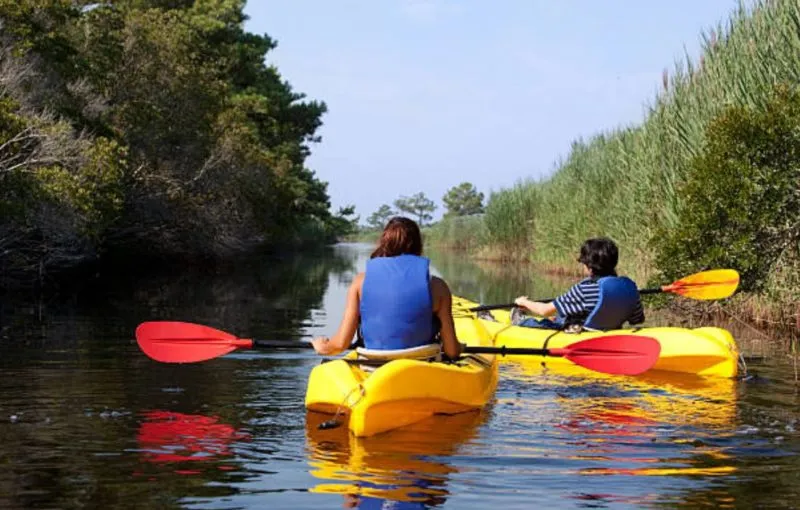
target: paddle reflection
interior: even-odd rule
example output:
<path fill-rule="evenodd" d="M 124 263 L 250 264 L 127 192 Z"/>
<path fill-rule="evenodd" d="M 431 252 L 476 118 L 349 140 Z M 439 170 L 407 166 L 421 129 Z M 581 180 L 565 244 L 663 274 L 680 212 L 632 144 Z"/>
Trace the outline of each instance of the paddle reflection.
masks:
<path fill-rule="evenodd" d="M 233 455 L 232 444 L 249 436 L 227 424 L 220 422 L 219 418 L 213 416 L 193 415 L 161 410 L 152 410 L 143 413 L 144 420 L 140 425 L 137 436 L 142 460 L 149 463 L 161 464 L 168 463 L 191 463 L 206 462 L 224 459 Z M 225 466 L 216 466 L 222 470 L 226 470 Z"/>
<path fill-rule="evenodd" d="M 306 431 L 310 472 L 314 476 L 326 481 L 311 488 L 312 492 L 343 494 L 345 508 L 385 508 L 388 501 L 393 509 L 412 509 L 443 505 L 449 494 L 446 487 L 450 475 L 457 472 L 457 468 L 446 462 L 446 457 L 455 453 L 460 446 L 472 440 L 486 417 L 486 411 L 476 411 L 449 416 L 438 416 L 376 436 L 360 438 L 351 435 L 346 427 L 324 430 L 318 428 L 319 423 L 328 419 L 329 415 L 307 412 Z"/>

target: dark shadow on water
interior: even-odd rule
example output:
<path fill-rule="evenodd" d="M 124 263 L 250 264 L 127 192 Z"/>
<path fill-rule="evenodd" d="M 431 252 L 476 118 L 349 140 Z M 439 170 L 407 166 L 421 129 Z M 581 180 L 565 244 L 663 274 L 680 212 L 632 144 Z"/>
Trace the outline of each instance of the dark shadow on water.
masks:
<path fill-rule="evenodd" d="M 356 261 L 356 255 L 345 250 L 328 249 L 320 252 L 271 255 L 210 266 L 172 267 L 145 274 L 119 274 L 86 282 L 72 293 L 32 299 L 26 296 L 5 296 L 0 302 L 0 343 L 4 348 L 33 343 L 72 348 L 76 347 L 101 350 L 107 346 L 108 336 L 130 338 L 137 324 L 147 320 L 180 320 L 205 324 L 244 335 L 291 339 L 302 336 L 302 328 L 310 322 L 311 310 L 320 307 L 331 277 L 342 278 L 352 272 Z"/>
<path fill-rule="evenodd" d="M 111 278 L 96 278 L 75 287 L 75 292 L 46 296 L 4 295 L 0 307 L 0 508 L 179 508 L 186 496 L 211 499 L 238 493 L 237 485 L 257 475 L 242 465 L 239 449 L 248 444 L 266 464 L 277 449 L 269 442 L 294 430 L 300 421 L 308 362 L 290 354 L 231 357 L 190 365 L 159 364 L 141 354 L 132 336 L 141 321 L 163 319 L 204 323 L 242 335 L 287 339 L 303 337 L 332 283 L 353 273 L 358 254 L 333 248 L 323 252 L 274 255 L 245 259 L 226 265 L 178 268 L 145 274 L 116 274 Z M 242 433 L 263 439 L 252 446 Z"/>

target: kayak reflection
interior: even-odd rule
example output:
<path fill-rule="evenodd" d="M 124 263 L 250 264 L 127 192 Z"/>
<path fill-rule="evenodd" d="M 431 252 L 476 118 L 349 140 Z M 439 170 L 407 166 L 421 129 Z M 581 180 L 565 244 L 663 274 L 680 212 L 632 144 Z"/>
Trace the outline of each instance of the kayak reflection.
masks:
<path fill-rule="evenodd" d="M 310 474 L 325 481 L 312 488 L 311 492 L 343 494 L 345 508 L 385 508 L 388 502 L 391 508 L 404 509 L 426 508 L 443 504 L 449 494 L 446 487 L 449 476 L 459 470 L 447 462 L 446 457 L 452 455 L 463 445 L 471 441 L 488 414 L 485 410 L 448 416 L 435 416 L 408 426 L 375 436 L 364 438 L 355 437 L 344 427 L 322 430 L 317 427 L 330 416 L 309 411 L 307 415 L 306 428 Z"/>
<path fill-rule="evenodd" d="M 536 363 L 521 363 L 504 371 L 501 377 L 513 381 L 514 387 L 523 387 L 537 397 L 514 400 L 519 427 L 531 429 L 549 423 L 557 430 L 564 448 L 563 457 L 576 461 L 581 475 L 610 475 L 614 474 L 639 476 L 692 475 L 717 475 L 728 474 L 736 470 L 728 440 L 737 430 L 737 403 L 738 382 L 732 379 L 713 378 L 654 371 L 635 377 L 608 376 L 576 367 L 545 368 Z M 497 404 L 507 403 L 501 398 Z"/>
<path fill-rule="evenodd" d="M 574 365 L 545 366 L 534 360 L 517 362 L 515 366 L 508 366 L 502 376 L 538 386 L 557 388 L 565 385 L 572 388 L 575 395 L 590 393 L 586 398 L 567 397 L 562 399 L 565 406 L 574 413 L 596 412 L 602 408 L 609 411 L 627 408 L 623 413 L 631 421 L 695 426 L 705 428 L 728 428 L 735 424 L 736 414 L 737 383 L 735 379 L 699 376 L 695 375 L 652 370 L 640 375 L 623 377 L 596 372 Z"/>

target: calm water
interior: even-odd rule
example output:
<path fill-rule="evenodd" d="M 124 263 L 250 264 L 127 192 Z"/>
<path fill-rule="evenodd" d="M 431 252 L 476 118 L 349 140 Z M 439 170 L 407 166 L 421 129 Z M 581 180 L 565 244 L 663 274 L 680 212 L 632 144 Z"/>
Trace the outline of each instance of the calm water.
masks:
<path fill-rule="evenodd" d="M 467 508 L 635 508 L 650 507 L 793 508 L 800 497 L 798 398 L 792 366 L 780 354 L 749 365 L 758 376 L 744 381 L 709 381 L 698 378 L 584 377 L 541 371 L 534 365 L 504 363 L 495 402 L 481 412 L 432 419 L 416 426 L 365 440 L 352 438 L 342 429 L 318 431 L 319 416 L 305 414 L 303 402 L 307 374 L 320 360 L 308 352 L 240 353 L 192 366 L 159 364 L 140 354 L 132 335 L 138 322 L 163 318 L 203 323 L 247 337 L 297 339 L 333 331 L 338 324 L 348 283 L 364 263 L 369 247 L 350 245 L 324 253 L 247 262 L 209 272 L 172 270 L 159 276 L 104 282 L 102 276 L 75 293 L 43 302 L 9 297 L 0 306 L 0 508 Z M 475 268 L 458 256 L 433 256 L 436 268 L 459 294 L 485 302 L 505 302 L 523 292 L 539 297 L 554 295 L 569 283 L 533 280 L 528 274 Z M 746 328 L 736 333 L 742 344 L 759 354 L 780 342 Z"/>

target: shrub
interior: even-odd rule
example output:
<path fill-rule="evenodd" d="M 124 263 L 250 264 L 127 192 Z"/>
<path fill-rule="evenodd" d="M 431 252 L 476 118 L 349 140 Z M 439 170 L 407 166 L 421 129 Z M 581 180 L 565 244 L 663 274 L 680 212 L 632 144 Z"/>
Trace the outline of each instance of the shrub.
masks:
<path fill-rule="evenodd" d="M 787 279 L 797 277 L 786 274 L 787 260 L 797 253 L 800 242 L 800 91 L 779 86 L 763 107 L 731 106 L 711 121 L 706 131 L 706 141 L 702 150 L 693 160 L 686 180 L 680 189 L 684 199 L 678 213 L 678 223 L 674 229 L 664 229 L 655 237 L 657 244 L 657 263 L 665 275 L 671 277 L 708 267 L 733 267 L 742 274 L 742 290 L 763 290 L 770 279 L 771 273 L 780 269 Z M 770 285 L 782 285 L 773 278 Z"/>

